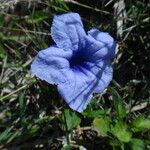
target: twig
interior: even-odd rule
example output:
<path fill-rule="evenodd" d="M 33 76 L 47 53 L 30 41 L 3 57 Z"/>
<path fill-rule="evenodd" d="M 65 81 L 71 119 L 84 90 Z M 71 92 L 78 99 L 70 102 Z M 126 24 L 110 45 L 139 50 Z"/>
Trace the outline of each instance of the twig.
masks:
<path fill-rule="evenodd" d="M 143 102 L 145 103 L 142 103 L 136 106 L 132 107 L 133 108 L 129 111 L 132 112 L 133 112 L 141 110 L 147 107 L 148 106 L 148 102 Z"/>
<path fill-rule="evenodd" d="M 123 35 L 123 26 L 126 21 L 125 18 L 127 17 L 125 8 L 125 4 L 124 0 L 120 0 L 114 4 L 114 15 L 116 20 L 117 32 L 117 37 L 121 39 L 122 39 Z"/>
<path fill-rule="evenodd" d="M 84 132 L 82 131 L 91 130 L 94 128 L 90 126 L 84 127 L 82 127 L 78 126 L 76 132 L 77 130 L 78 135 L 80 135 Z"/>
<path fill-rule="evenodd" d="M 0 83 L 2 83 L 2 79 L 3 77 L 4 71 L 6 64 L 7 60 L 7 56 L 6 56 L 3 62 L 2 70 L 0 76 Z"/>
<path fill-rule="evenodd" d="M 47 33 L 36 31 L 28 30 L 24 29 L 23 31 L 23 29 L 11 28 L 0 26 L 0 28 L 7 30 L 20 31 L 34 34 L 45 35 L 49 36 L 50 34 L 51 33 Z"/>
<path fill-rule="evenodd" d="M 66 2 L 72 3 L 79 6 L 89 9 L 91 9 L 95 11 L 100 12 L 105 14 L 114 15 L 109 12 L 103 10 L 97 9 L 99 8 L 94 8 L 87 5 L 85 5 L 74 0 L 63 0 Z"/>
<path fill-rule="evenodd" d="M 148 102 L 144 102 L 142 103 L 132 107 L 131 109 L 129 105 L 126 106 L 126 113 L 129 113 L 141 110 L 147 107 L 148 107 L 149 103 Z"/>
<path fill-rule="evenodd" d="M 4 96 L 1 98 L 0 97 L 0 101 L 1 101 L 8 98 L 9 97 L 18 92 L 22 90 L 27 88 L 28 85 L 27 84 L 23 86 L 10 93 L 9 94 Z"/>

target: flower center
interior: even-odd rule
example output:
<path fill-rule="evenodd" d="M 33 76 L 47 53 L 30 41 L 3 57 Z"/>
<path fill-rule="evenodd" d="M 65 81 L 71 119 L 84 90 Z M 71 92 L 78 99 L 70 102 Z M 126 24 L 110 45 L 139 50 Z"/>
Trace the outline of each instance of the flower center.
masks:
<path fill-rule="evenodd" d="M 78 54 L 74 55 L 73 55 L 70 61 L 70 66 L 73 67 L 78 65 L 82 65 L 82 64 L 85 60 L 83 56 L 84 55 Z"/>

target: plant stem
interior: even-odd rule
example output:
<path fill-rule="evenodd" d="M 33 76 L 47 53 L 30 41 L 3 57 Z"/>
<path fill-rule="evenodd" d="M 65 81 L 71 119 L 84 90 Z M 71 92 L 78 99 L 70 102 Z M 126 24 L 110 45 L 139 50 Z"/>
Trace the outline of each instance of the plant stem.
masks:
<path fill-rule="evenodd" d="M 63 123 L 65 124 L 66 136 L 67 145 L 70 145 L 69 133 L 66 119 L 65 111 L 63 111 L 64 119 L 65 122 Z"/>

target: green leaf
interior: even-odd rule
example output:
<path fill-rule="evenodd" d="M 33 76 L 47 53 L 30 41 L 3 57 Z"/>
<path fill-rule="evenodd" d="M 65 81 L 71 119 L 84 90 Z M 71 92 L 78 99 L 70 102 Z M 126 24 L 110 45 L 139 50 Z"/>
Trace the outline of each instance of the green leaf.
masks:
<path fill-rule="evenodd" d="M 120 118 L 124 118 L 126 115 L 126 110 L 125 106 L 123 102 L 123 100 L 115 89 L 111 88 L 111 93 L 113 97 L 114 106 L 118 117 Z"/>
<path fill-rule="evenodd" d="M 33 24 L 34 23 L 38 23 L 48 18 L 49 18 L 49 13 L 47 12 L 42 11 L 44 10 L 40 11 L 42 10 L 38 11 L 35 12 L 26 19 L 27 22 Z"/>
<path fill-rule="evenodd" d="M 110 125 L 110 118 L 106 117 L 104 118 L 95 118 L 93 122 L 93 124 L 96 130 L 99 134 L 99 135 L 104 136 L 106 136 L 108 131 L 110 130 L 109 123 Z"/>
<path fill-rule="evenodd" d="M 32 126 L 28 133 L 29 134 L 33 136 L 38 134 L 40 130 L 40 126 L 36 125 L 35 125 L 33 126 Z"/>
<path fill-rule="evenodd" d="M 7 143 L 9 143 L 13 140 L 22 133 L 20 132 L 22 131 L 17 130 L 19 131 L 14 132 L 9 138 L 7 141 Z"/>
<path fill-rule="evenodd" d="M 0 44 L 0 60 L 5 58 L 6 56 L 6 52 L 2 44 Z"/>
<path fill-rule="evenodd" d="M 69 145 L 67 145 L 62 148 L 60 149 L 63 150 L 71 150 L 71 146 Z"/>
<path fill-rule="evenodd" d="M 62 127 L 64 131 L 69 131 L 74 128 L 78 126 L 80 124 L 81 120 L 77 115 L 75 112 L 68 110 L 70 109 L 65 109 L 62 115 L 62 121 L 63 123 Z"/>
<path fill-rule="evenodd" d="M 132 121 L 132 126 L 134 127 L 135 131 L 140 131 L 144 129 L 150 129 L 150 119 L 146 118 L 142 115 L 136 118 Z"/>
<path fill-rule="evenodd" d="M 4 131 L 1 133 L 0 134 L 0 143 L 4 141 L 6 141 L 13 135 L 12 131 L 12 127 L 11 127 L 9 128 L 8 128 Z"/>
<path fill-rule="evenodd" d="M 87 111 L 82 112 L 82 115 L 93 118 L 98 117 L 100 117 L 104 115 L 105 113 L 106 115 L 106 111 L 101 109 L 102 110 L 97 109 L 99 110 Z"/>
<path fill-rule="evenodd" d="M 68 6 L 66 4 L 64 0 L 59 1 L 61 0 L 53 0 L 53 2 L 52 0 L 50 4 L 52 8 L 53 7 L 57 12 L 68 12 L 70 10 Z"/>
<path fill-rule="evenodd" d="M 145 145 L 143 141 L 139 139 L 133 139 L 129 142 L 129 146 L 130 146 L 132 150 L 145 150 Z"/>
<path fill-rule="evenodd" d="M 121 144 L 120 141 L 117 139 L 113 139 L 115 138 L 111 139 L 110 139 L 109 143 L 113 148 L 117 147 L 121 147 L 122 142 Z"/>
<path fill-rule="evenodd" d="M 120 142 L 125 142 L 125 143 L 129 142 L 132 136 L 132 132 L 131 132 L 127 130 L 127 126 L 124 122 L 120 121 L 116 123 L 115 126 L 111 127 L 111 133 L 118 138 L 118 140 L 122 141 Z"/>
<path fill-rule="evenodd" d="M 0 38 L 5 41 L 26 41 L 31 39 L 25 35 L 7 35 L 3 33 L 0 33 Z M 31 37 L 34 37 L 32 34 Z M 3 46 L 0 47 L 1 49 L 2 47 Z"/>
<path fill-rule="evenodd" d="M 23 92 L 19 94 L 19 108 L 20 116 L 20 120 L 23 121 L 25 116 L 25 108 L 26 108 L 24 99 L 25 95 Z"/>

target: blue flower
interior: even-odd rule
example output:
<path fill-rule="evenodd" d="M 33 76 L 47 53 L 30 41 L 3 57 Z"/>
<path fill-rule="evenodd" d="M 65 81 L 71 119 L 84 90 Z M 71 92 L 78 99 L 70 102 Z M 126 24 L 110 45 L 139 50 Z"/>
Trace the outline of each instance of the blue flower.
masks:
<path fill-rule="evenodd" d="M 87 34 L 84 30 L 82 22 L 80 16 L 76 13 L 69 13 L 61 15 L 54 17 L 51 29 L 51 35 L 56 44 L 44 50 L 40 51 L 34 60 L 31 66 L 31 69 L 34 74 L 41 79 L 46 81 L 51 84 L 56 84 L 59 92 L 64 99 L 74 111 L 82 112 L 86 107 L 92 98 L 92 93 L 102 93 L 109 84 L 112 79 L 113 70 L 111 64 L 111 59 L 113 59 L 115 55 L 115 47 L 116 45 L 113 38 L 106 32 L 102 32 L 97 29 L 91 29 Z"/>

